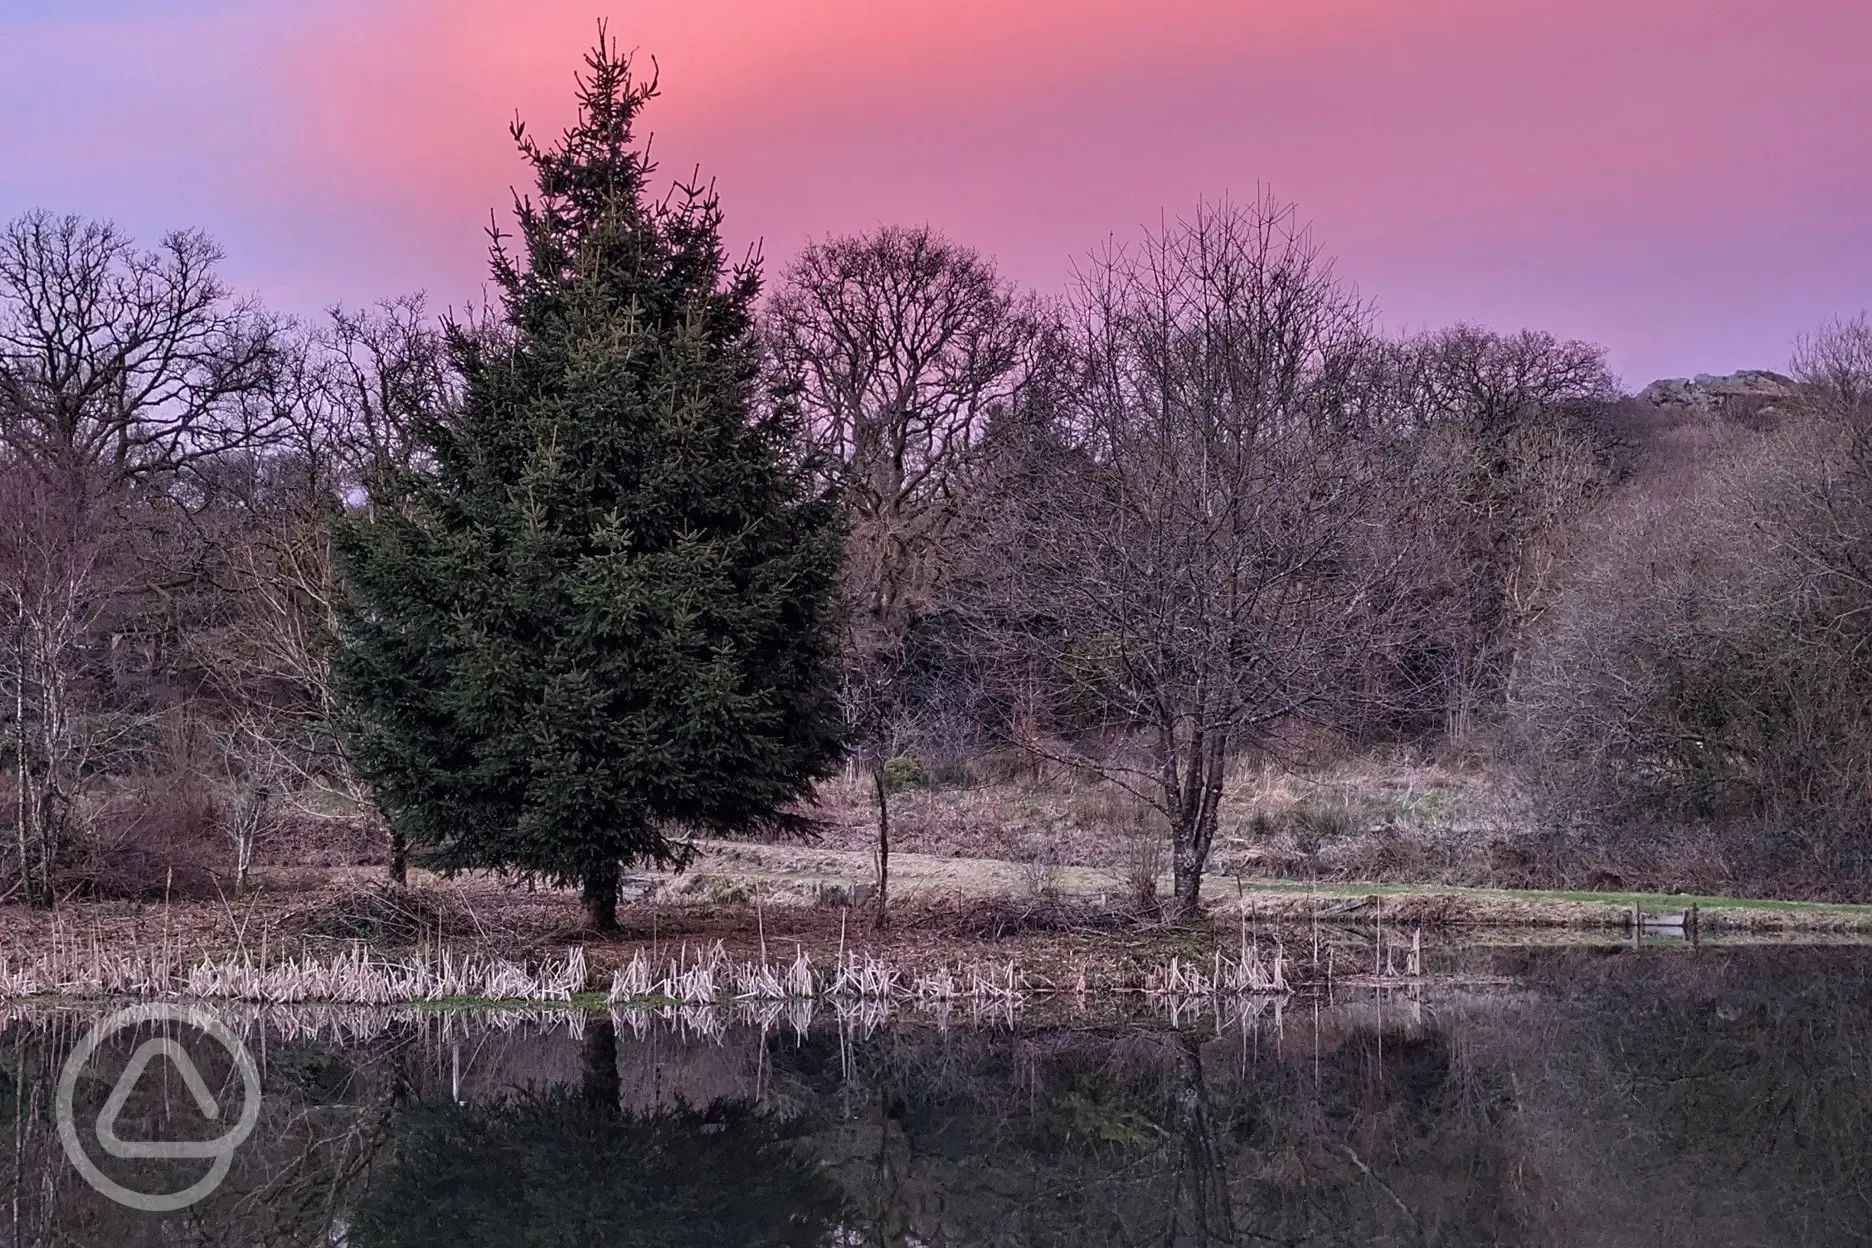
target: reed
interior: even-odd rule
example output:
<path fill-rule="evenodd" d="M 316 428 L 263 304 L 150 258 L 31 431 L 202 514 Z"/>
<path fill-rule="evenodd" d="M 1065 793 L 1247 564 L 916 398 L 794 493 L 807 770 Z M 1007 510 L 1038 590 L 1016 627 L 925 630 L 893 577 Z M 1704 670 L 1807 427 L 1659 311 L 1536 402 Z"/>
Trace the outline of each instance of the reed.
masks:
<path fill-rule="evenodd" d="M 183 997 L 272 1005 L 333 1004 L 378 1007 L 451 1001 L 570 1003 L 589 988 L 590 970 L 582 947 L 531 964 L 442 948 L 407 957 L 386 957 L 358 943 L 330 952 L 239 952 L 184 961 L 162 952 L 120 954 L 76 942 L 62 942 L 27 956 L 0 957 L 0 1001 L 40 998 Z M 906 966 L 842 947 L 828 965 L 797 947 L 790 959 L 736 960 L 718 943 L 681 947 L 668 959 L 640 950 L 612 971 L 603 997 L 606 1004 L 694 1007 L 791 1002 L 1018 1006 L 1034 995 L 1083 995 L 1088 990 L 1084 971 L 1065 984 L 1029 976 L 1014 961 Z M 1108 985 L 1108 991 L 1180 998 L 1287 994 L 1291 989 L 1286 954 L 1277 944 L 1270 951 L 1245 935 L 1236 957 L 1217 953 L 1206 961 L 1174 958 L 1123 985 Z M 1418 974 L 1421 952 L 1414 941 L 1407 960 L 1408 974 Z"/>
<path fill-rule="evenodd" d="M 178 965 L 165 958 L 62 949 L 0 960 L 0 1000 L 40 997 L 178 996 L 268 1004 L 329 1003 L 375 1006 L 466 998 L 539 1002 L 569 1000 L 584 989 L 589 973 L 582 947 L 530 967 L 509 960 L 441 951 L 434 955 L 395 960 L 379 957 L 359 944 L 330 956 L 302 955 L 256 958 L 245 952 Z"/>

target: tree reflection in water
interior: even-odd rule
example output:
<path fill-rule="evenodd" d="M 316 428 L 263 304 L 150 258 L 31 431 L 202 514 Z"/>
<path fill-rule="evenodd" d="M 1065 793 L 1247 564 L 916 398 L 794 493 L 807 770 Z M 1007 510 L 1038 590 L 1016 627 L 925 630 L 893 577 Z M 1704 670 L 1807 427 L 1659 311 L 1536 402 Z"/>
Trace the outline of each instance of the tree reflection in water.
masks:
<path fill-rule="evenodd" d="M 16 1245 L 250 1244 L 406 1248 L 422 1245 L 764 1245 L 824 1248 L 1210 1248 L 1223 1245 L 1810 1245 L 1864 1242 L 1872 1216 L 1872 1016 L 1872 953 L 1862 949 L 1662 952 L 1555 950 L 1477 953 L 1478 963 L 1510 983 L 1427 992 L 1419 1003 L 1364 994 L 1292 1005 L 1281 1025 L 1167 1027 L 1147 1017 L 1028 1017 L 1012 1028 L 943 1030 L 906 1017 L 864 1038 L 826 1026 L 797 1035 L 748 1027 L 702 1037 L 655 1026 L 621 1037 L 608 1018 L 501 1033 L 423 1015 L 346 1042 L 268 1041 L 264 1121 L 219 1194 L 161 1222 L 108 1205 L 72 1175 L 49 1125 L 49 1091 L 77 1032 L 72 1014 L 19 1014 L 0 1035 L 0 1198 Z M 130 1105 L 124 1121 L 147 1135 L 163 1109 L 157 1093 Z"/>
<path fill-rule="evenodd" d="M 826 1176 L 787 1139 L 781 1123 L 743 1101 L 720 1101 L 701 1109 L 678 1107 L 635 1113 L 622 1110 L 615 1031 L 610 1019 L 598 1019 L 585 1027 L 583 1077 L 579 1086 L 523 1089 L 479 1105 L 421 1104 L 402 1112 L 395 1130 L 394 1157 L 372 1185 L 349 1231 L 356 1248 L 464 1248 L 547 1245 L 614 1245 L 641 1248 L 813 1248 L 827 1244 L 839 1219 L 840 1199 Z"/>

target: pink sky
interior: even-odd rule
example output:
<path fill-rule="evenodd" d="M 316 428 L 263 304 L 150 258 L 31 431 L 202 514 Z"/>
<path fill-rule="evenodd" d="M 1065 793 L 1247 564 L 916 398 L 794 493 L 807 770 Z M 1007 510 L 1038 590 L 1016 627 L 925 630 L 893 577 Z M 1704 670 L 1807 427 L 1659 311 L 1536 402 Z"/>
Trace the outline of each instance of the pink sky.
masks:
<path fill-rule="evenodd" d="M 484 275 L 484 225 L 522 173 L 504 129 L 517 109 L 539 131 L 568 119 L 572 73 L 602 11 L 620 41 L 661 62 L 664 94 L 647 115 L 666 174 L 700 168 L 719 185 L 735 243 L 761 242 L 774 269 L 810 236 L 925 221 L 997 257 L 1015 279 L 1056 290 L 1085 250 L 1214 195 L 1250 196 L 1260 184 L 1297 203 L 1341 268 L 1399 329 L 1464 319 L 1601 340 L 1626 379 L 1783 364 L 1795 334 L 1872 304 L 1872 141 L 1872 4 L 1862 0 L 1028 0 L 531 0 L 0 0 L 0 217 L 38 205 L 114 218 L 146 237 L 172 225 L 203 225 L 225 243 L 231 276 L 277 305 L 301 311 L 424 287 L 443 305 L 473 296 Z"/>

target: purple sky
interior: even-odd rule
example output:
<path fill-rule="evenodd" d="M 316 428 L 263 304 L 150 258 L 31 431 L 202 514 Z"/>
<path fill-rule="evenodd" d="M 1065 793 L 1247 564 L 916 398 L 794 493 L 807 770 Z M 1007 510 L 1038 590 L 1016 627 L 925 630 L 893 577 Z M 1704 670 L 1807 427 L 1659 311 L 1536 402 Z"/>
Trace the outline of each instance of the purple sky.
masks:
<path fill-rule="evenodd" d="M 648 117 L 666 173 L 700 167 L 719 184 L 735 242 L 759 241 L 777 265 L 810 236 L 925 220 L 996 257 L 1017 280 L 1056 290 L 1088 248 L 1223 193 L 1247 198 L 1262 184 L 1298 204 L 1341 269 L 1398 329 L 1468 320 L 1600 340 L 1631 387 L 1657 376 L 1783 365 L 1795 335 L 1872 305 L 1872 4 L 1865 0 L 1260 0 L 531 0 L 0 0 L 0 219 L 37 206 L 112 218 L 146 239 L 179 224 L 206 227 L 229 251 L 228 275 L 277 306 L 300 312 L 423 288 L 441 305 L 474 297 L 485 273 L 482 228 L 521 172 L 504 129 L 517 108 L 540 129 L 567 119 L 572 71 L 602 11 L 620 40 L 660 59 L 665 93 Z"/>

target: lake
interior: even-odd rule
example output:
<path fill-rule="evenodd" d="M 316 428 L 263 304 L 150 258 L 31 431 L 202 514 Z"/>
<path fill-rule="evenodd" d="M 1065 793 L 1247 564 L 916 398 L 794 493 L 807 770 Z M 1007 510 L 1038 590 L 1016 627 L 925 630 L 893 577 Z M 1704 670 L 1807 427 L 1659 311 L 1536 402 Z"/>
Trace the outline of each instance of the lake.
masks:
<path fill-rule="evenodd" d="M 80 1051 L 110 1005 L 0 1009 L 0 1238 L 19 1245 L 568 1245 L 720 1246 L 1475 1245 L 1844 1245 L 1872 1242 L 1872 949 L 1818 948 L 1474 948 L 1441 955 L 1424 985 L 1223 1003 L 1040 1002 L 1016 1011 L 673 1010 L 596 1015 L 213 1007 L 234 1045 L 251 1054 L 259 1095 L 251 1130 L 223 1162 L 209 1151 L 246 1107 L 240 1055 L 186 1024 L 139 1021 Z M 58 1132 L 60 1078 L 77 1054 L 69 1089 L 75 1138 L 92 1166 L 121 1192 L 172 1195 L 224 1167 L 212 1192 L 183 1210 L 148 1212 L 107 1199 L 77 1168 Z M 160 1042 L 166 1035 L 184 1048 L 218 1117 L 205 1118 L 195 1088 Z M 136 1156 L 152 1140 L 199 1146 L 193 1158 Z M 140 1053 L 148 1066 L 129 1086 L 119 1077 Z"/>

